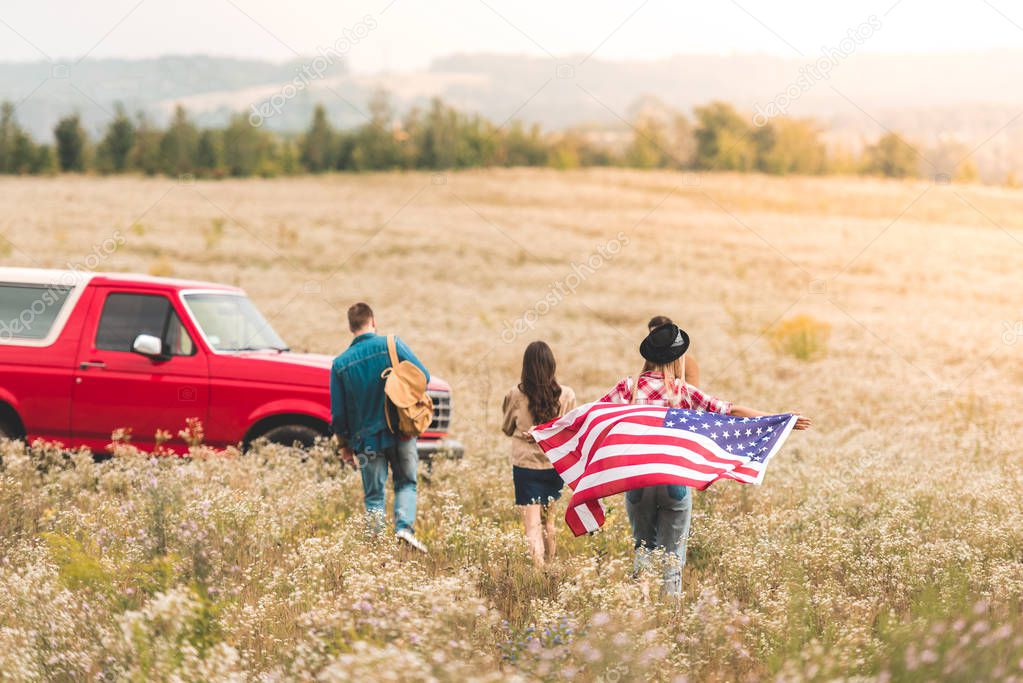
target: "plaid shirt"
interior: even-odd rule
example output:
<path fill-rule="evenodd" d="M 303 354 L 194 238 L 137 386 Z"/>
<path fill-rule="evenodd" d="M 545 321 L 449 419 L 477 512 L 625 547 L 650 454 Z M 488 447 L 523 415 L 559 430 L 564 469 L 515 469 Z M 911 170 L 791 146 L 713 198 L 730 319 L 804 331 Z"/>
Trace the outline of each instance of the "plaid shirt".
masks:
<path fill-rule="evenodd" d="M 679 408 L 727 414 L 732 410 L 732 403 L 708 396 L 692 385 L 683 384 L 678 380 L 681 390 Z M 643 372 L 638 379 L 638 394 L 634 404 L 645 404 L 661 406 L 668 406 L 667 393 L 662 374 L 657 372 Z M 632 402 L 631 377 L 625 377 L 613 389 L 599 401 L 604 402 L 628 404 Z"/>

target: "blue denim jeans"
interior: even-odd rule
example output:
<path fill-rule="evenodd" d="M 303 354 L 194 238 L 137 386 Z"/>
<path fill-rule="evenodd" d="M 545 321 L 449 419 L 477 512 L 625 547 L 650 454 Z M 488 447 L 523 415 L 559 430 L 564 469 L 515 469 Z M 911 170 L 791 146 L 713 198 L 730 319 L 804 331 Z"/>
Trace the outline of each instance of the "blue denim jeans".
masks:
<path fill-rule="evenodd" d="M 362 481 L 364 490 L 366 510 L 370 519 L 371 530 L 375 532 L 381 531 L 386 517 L 385 502 L 389 465 L 393 473 L 395 529 L 399 531 L 406 529 L 414 533 L 417 499 L 418 450 L 415 439 L 398 440 L 396 444 L 385 448 L 380 453 L 366 453 L 360 455 Z"/>
<path fill-rule="evenodd" d="M 687 486 L 661 485 L 626 491 L 626 507 L 635 542 L 635 570 L 638 574 L 650 568 L 655 550 L 664 552 L 663 584 L 664 592 L 670 595 L 679 595 L 681 591 L 681 578 L 685 560 L 691 520 L 692 498 Z"/>

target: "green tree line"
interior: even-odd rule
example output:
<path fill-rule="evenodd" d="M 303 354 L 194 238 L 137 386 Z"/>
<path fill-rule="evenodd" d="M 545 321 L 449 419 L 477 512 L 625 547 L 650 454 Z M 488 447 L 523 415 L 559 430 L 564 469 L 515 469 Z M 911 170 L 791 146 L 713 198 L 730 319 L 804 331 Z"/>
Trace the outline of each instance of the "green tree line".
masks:
<path fill-rule="evenodd" d="M 857 155 L 827 149 L 819 126 L 814 120 L 778 117 L 759 127 L 726 102 L 714 102 L 694 109 L 692 117 L 666 109 L 636 115 L 627 133 L 610 142 L 585 128 L 550 133 L 514 120 L 501 126 L 478 115 L 464 113 L 435 98 L 426 108 L 415 108 L 399 118 L 384 93 L 377 93 L 369 103 L 366 123 L 355 128 L 339 129 L 332 125 L 325 109 L 317 105 L 308 129 L 301 136 L 276 133 L 252 125 L 245 114 L 237 114 L 222 128 L 199 128 L 179 105 L 165 128 L 156 127 L 143 113 L 132 116 L 119 103 L 98 140 L 91 140 L 75 112 L 57 122 L 52 143 L 38 143 L 19 125 L 13 104 L 0 104 L 0 174 L 43 174 L 60 172 L 125 173 L 212 178 L 405 169 L 449 169 L 496 166 L 544 166 L 563 168 L 602 166 L 815 175 L 835 173 L 909 177 L 928 174 L 973 180 L 977 170 L 969 163 L 950 162 L 946 169 L 927 167 L 915 147 L 891 131 Z"/>

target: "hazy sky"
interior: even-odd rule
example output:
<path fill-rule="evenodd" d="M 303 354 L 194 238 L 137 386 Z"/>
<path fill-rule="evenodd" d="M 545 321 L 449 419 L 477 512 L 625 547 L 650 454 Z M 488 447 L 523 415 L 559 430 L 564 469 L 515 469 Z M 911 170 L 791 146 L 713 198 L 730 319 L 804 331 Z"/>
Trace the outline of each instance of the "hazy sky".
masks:
<path fill-rule="evenodd" d="M 68 0 L 0 1 L 0 62 L 48 58 L 58 61 L 83 57 L 135 57 L 200 53 L 278 60 L 311 54 L 358 29 L 363 34 L 347 54 L 354 70 L 363 72 L 419 68 L 433 58 L 465 50 L 538 55 L 590 54 L 606 59 L 649 59 L 681 53 L 765 53 L 795 57 L 818 56 L 822 47 L 837 45 L 849 30 L 875 15 L 881 26 L 860 49 L 871 52 L 940 52 L 1023 46 L 1023 8 L 1018 0 L 811 0 L 679 0 L 591 0 L 583 1 L 531 0 L 381 0 L 349 2 L 330 0 L 95 0 L 87 3 Z"/>

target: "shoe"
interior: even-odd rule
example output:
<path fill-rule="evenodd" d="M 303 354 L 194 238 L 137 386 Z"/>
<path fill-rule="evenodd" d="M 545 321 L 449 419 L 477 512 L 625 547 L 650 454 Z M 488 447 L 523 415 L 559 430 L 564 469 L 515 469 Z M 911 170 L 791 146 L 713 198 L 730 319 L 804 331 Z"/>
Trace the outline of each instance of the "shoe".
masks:
<path fill-rule="evenodd" d="M 427 549 L 425 545 L 417 539 L 413 533 L 408 529 L 402 529 L 396 533 L 396 536 L 399 541 L 403 541 L 416 550 L 420 552 L 426 553 Z"/>

